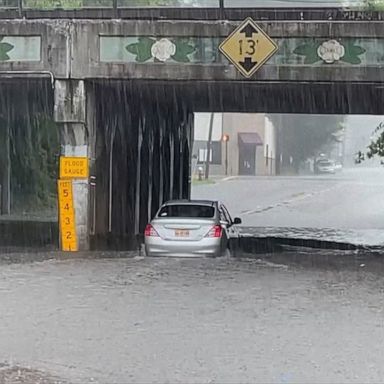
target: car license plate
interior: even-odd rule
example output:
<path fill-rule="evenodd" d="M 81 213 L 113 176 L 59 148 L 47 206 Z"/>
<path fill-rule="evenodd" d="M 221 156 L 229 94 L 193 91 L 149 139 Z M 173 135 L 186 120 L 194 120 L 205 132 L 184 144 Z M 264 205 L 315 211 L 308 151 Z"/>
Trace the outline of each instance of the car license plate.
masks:
<path fill-rule="evenodd" d="M 178 237 L 189 237 L 189 230 L 183 230 L 179 229 L 181 230 L 175 230 L 175 236 Z"/>

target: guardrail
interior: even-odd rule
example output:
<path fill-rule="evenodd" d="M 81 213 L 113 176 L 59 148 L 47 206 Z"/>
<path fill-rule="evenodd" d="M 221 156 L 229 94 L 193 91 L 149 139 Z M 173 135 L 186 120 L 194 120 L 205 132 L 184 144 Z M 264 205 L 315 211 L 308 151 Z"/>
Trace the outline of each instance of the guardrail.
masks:
<path fill-rule="evenodd" d="M 354 8 L 364 6 L 364 0 L 5 0 L 0 0 L 0 10 L 13 9 L 50 10 L 58 9 L 65 10 L 92 9 L 97 9 L 101 8 L 108 9 L 133 8 L 236 8 L 327 8 L 352 7 Z M 380 0 L 365 0 L 366 1 L 374 1 L 378 2 Z"/>
<path fill-rule="evenodd" d="M 65 10 L 84 9 L 93 9 L 104 8 L 108 9 L 119 8 L 166 8 L 183 7 L 187 8 L 191 7 L 196 8 L 219 8 L 224 6 L 224 0 L 208 0 L 190 1 L 176 0 L 160 1 L 152 0 L 145 1 L 141 0 L 0 0 L 0 9 L 25 9 L 44 10 L 61 9 Z"/>
<path fill-rule="evenodd" d="M 380 20 L 384 20 L 384 0 L 0 0 L 0 19 L 23 18 L 35 19 L 42 18 L 82 18 L 91 19 L 100 18 L 107 19 L 111 18 L 134 19 L 170 19 L 213 20 L 221 19 L 238 20 L 248 17 L 252 17 L 261 20 Z M 374 8 L 366 5 L 371 3 L 376 4 Z"/>

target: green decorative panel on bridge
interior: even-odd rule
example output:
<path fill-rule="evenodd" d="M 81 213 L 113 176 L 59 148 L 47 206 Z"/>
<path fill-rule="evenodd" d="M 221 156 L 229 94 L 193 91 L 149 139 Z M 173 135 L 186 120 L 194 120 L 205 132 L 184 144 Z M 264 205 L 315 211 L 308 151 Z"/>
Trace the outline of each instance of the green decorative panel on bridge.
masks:
<path fill-rule="evenodd" d="M 376 66 L 382 66 L 384 63 L 384 38 L 353 38 L 331 39 L 318 39 L 308 38 L 304 39 L 279 39 L 279 51 L 277 55 L 270 60 L 270 63 L 280 65 L 317 65 Z"/>
<path fill-rule="evenodd" d="M 103 62 L 136 62 L 140 63 L 155 62 L 194 63 L 213 63 L 220 61 L 218 49 L 220 42 L 219 38 L 180 37 L 174 38 L 136 37 L 122 37 L 100 36 L 100 60 Z"/>
<path fill-rule="evenodd" d="M 376 47 L 372 46 L 372 41 L 351 39 L 319 39 L 308 38 L 304 39 L 279 39 L 279 53 L 270 62 L 279 65 L 311 65 L 334 64 L 334 65 L 343 64 L 358 65 L 367 63 L 367 52 L 376 52 Z M 377 58 L 372 58 L 377 61 L 370 64 L 378 64 Z M 381 43 L 382 48 L 384 45 L 384 39 Z M 375 45 L 378 41 L 373 41 Z"/>
<path fill-rule="evenodd" d="M 41 36 L 0 36 L 0 62 L 9 62 L 32 61 L 40 61 L 41 57 Z"/>
<path fill-rule="evenodd" d="M 133 63 L 148 63 L 211 64 L 229 63 L 219 52 L 218 48 L 223 38 L 195 37 L 154 37 L 144 36 L 140 37 L 100 36 L 100 62 Z M 380 66 L 384 64 L 384 38 L 350 38 L 334 39 L 294 38 L 274 38 L 280 49 L 266 64 L 279 65 L 311 65 L 315 66 L 328 65 Z"/>

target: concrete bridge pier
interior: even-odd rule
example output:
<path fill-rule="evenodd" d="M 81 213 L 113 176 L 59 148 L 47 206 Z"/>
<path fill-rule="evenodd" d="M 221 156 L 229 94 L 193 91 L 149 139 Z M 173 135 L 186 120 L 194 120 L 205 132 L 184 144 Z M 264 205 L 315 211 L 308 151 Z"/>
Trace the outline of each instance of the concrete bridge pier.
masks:
<path fill-rule="evenodd" d="M 87 117 L 86 110 L 87 102 L 84 80 L 55 80 L 54 103 L 54 119 L 60 128 L 61 150 L 61 156 L 89 157 L 89 136 L 86 122 Z M 79 180 L 73 180 L 73 189 L 75 213 L 75 219 L 79 250 L 85 250 L 89 249 L 89 180 Z"/>
<path fill-rule="evenodd" d="M 95 100 L 90 102 L 95 113 L 92 117 L 88 114 L 90 130 L 93 126 L 95 133 L 90 136 L 92 156 L 95 160 L 92 173 L 96 178 L 95 199 L 91 198 L 93 209 L 91 248 L 129 249 L 137 246 L 146 225 L 164 201 L 171 199 L 187 198 L 189 194 L 190 159 L 193 122 L 193 115 L 188 107 L 163 89 L 161 94 L 145 86 L 124 82 L 115 83 L 107 82 L 99 82 L 86 94 Z"/>
<path fill-rule="evenodd" d="M 190 193 L 190 171 L 193 123 L 193 114 L 188 104 L 175 97 L 173 92 L 162 90 L 161 94 L 145 87 L 127 82 L 114 83 L 106 82 L 91 83 L 80 80 L 56 80 L 54 92 L 54 119 L 60 128 L 61 156 L 84 156 L 90 158 L 90 173 L 92 180 L 73 180 L 76 229 L 80 251 L 92 248 L 129 249 L 137 246 L 146 225 L 164 201 L 171 199 L 188 198 Z"/>

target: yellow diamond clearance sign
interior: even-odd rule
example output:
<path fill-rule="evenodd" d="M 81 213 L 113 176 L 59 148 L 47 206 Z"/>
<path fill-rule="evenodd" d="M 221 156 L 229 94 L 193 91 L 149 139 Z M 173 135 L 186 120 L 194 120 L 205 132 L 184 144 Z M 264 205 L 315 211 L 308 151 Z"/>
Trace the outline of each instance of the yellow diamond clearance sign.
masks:
<path fill-rule="evenodd" d="M 278 49 L 277 45 L 251 18 L 247 18 L 240 26 L 236 28 L 230 36 L 223 41 L 219 48 L 222 53 L 226 56 L 245 77 L 249 78 L 265 63 L 269 60 Z"/>

